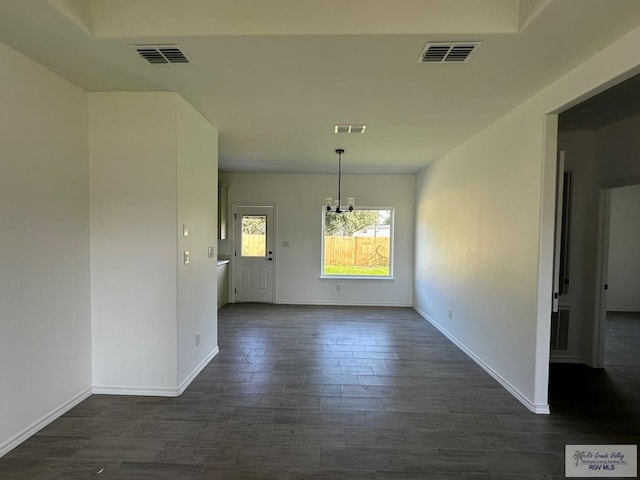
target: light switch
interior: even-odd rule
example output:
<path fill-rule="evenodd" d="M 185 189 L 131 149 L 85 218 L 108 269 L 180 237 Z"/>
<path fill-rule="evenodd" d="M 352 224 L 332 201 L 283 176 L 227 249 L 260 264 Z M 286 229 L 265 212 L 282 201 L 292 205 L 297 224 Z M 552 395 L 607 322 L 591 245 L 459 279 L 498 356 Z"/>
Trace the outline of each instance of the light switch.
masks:
<path fill-rule="evenodd" d="M 209 246 L 208 249 L 208 258 L 213 258 L 214 256 L 214 248 L 213 246 Z"/>
<path fill-rule="evenodd" d="M 189 230 L 187 225 L 185 224 L 183 224 L 183 235 L 184 237 L 188 237 L 189 235 Z"/>
<path fill-rule="evenodd" d="M 190 252 L 188 251 L 184 251 L 184 264 L 186 265 L 190 263 Z"/>
<path fill-rule="evenodd" d="M 287 247 L 289 247 L 289 241 L 283 241 L 282 244 L 282 246 L 286 248 Z"/>

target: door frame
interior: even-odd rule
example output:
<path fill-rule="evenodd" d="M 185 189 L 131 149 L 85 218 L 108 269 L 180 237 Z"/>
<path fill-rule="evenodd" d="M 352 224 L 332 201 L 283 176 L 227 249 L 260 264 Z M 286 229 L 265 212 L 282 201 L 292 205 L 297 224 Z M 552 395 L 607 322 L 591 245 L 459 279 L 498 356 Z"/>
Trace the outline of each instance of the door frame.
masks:
<path fill-rule="evenodd" d="M 595 271 L 593 289 L 593 316 L 591 332 L 591 341 L 587 344 L 590 346 L 589 365 L 596 368 L 603 368 L 605 364 L 606 322 L 606 291 L 604 286 L 607 282 L 610 223 L 610 217 L 611 199 L 610 188 L 599 187 L 597 218 Z"/>
<path fill-rule="evenodd" d="M 565 154 L 564 149 L 558 153 L 556 180 L 556 211 L 554 244 L 553 285 L 552 312 L 555 313 L 559 312 L 560 287 L 561 283 L 560 274 L 561 244 L 563 225 L 564 207 L 563 203 L 564 193 Z"/>
<path fill-rule="evenodd" d="M 591 328 L 590 351 L 588 357 L 590 366 L 604 369 L 606 360 L 605 356 L 606 342 L 606 303 L 607 291 L 604 286 L 608 283 L 608 273 L 610 230 L 611 202 L 611 189 L 618 188 L 640 184 L 640 176 L 635 175 L 608 182 L 600 186 L 599 191 L 597 221 L 596 266 L 593 285 L 594 311 Z"/>
<path fill-rule="evenodd" d="M 272 287 L 272 303 L 276 303 L 277 296 L 276 291 L 277 265 L 277 260 L 278 256 L 276 252 L 276 248 L 278 235 L 277 222 L 277 203 L 268 203 L 262 202 L 258 203 L 244 202 L 233 202 L 231 207 L 233 227 L 231 230 L 232 246 L 231 260 L 232 266 L 230 269 L 230 303 L 236 303 L 236 290 L 235 292 L 236 268 L 237 264 L 236 259 L 236 252 L 241 248 L 239 239 L 236 234 L 237 226 L 237 210 L 240 208 L 254 208 L 258 207 L 267 208 L 272 208 L 273 236 L 273 266 L 270 280 Z"/>

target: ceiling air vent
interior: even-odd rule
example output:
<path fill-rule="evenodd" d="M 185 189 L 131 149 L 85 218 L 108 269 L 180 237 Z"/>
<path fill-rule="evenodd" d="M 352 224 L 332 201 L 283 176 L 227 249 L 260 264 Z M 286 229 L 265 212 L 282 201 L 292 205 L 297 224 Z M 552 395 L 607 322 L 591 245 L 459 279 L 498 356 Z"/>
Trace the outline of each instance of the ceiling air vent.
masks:
<path fill-rule="evenodd" d="M 478 48 L 482 42 L 448 42 L 446 43 L 427 43 L 418 60 L 418 63 L 463 63 L 469 60 L 471 56 Z"/>
<path fill-rule="evenodd" d="M 180 64 L 191 63 L 185 52 L 177 45 L 138 45 L 130 47 L 138 53 L 138 55 L 151 64 Z"/>
<path fill-rule="evenodd" d="M 334 133 L 356 133 L 361 134 L 365 132 L 366 128 L 366 124 L 336 124 L 334 127 Z"/>

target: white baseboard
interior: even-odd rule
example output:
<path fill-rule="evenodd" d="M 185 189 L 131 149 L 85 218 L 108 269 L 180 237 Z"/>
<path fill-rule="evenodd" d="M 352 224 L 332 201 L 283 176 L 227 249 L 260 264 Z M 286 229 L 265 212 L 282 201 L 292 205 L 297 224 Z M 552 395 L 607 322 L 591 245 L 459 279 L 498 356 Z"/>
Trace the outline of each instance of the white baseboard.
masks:
<path fill-rule="evenodd" d="M 94 385 L 92 389 L 92 394 L 117 395 L 146 396 L 154 396 L 175 397 L 179 396 L 178 389 L 170 387 L 159 387 L 137 386 L 102 385 Z"/>
<path fill-rule="evenodd" d="M 554 355 L 550 356 L 550 363 L 560 363 L 581 364 L 585 364 L 587 363 L 584 358 L 580 357 L 570 356 L 565 357 L 561 356 L 552 356 Z"/>
<path fill-rule="evenodd" d="M 32 436 L 52 422 L 70 410 L 91 395 L 92 391 L 91 386 L 83 390 L 70 399 L 39 419 L 23 430 L 6 441 L 0 444 L 0 458 L 7 453 Z"/>
<path fill-rule="evenodd" d="M 408 303 L 380 302 L 366 302 L 334 301 L 308 301 L 286 300 L 276 300 L 274 304 L 285 305 L 307 305 L 312 306 L 316 305 L 321 306 L 355 306 L 366 307 L 370 306 L 381 307 L 401 307 L 412 308 L 412 304 Z"/>
<path fill-rule="evenodd" d="M 219 352 L 219 346 L 216 346 L 214 350 L 194 369 L 180 385 L 178 389 L 178 395 L 181 395 L 195 378 L 208 364 Z"/>
<path fill-rule="evenodd" d="M 436 322 L 425 312 L 415 305 L 413 305 L 414 310 L 418 313 L 444 335 L 448 339 L 461 350 L 490 375 L 499 383 L 515 398 L 528 409 L 534 413 L 539 414 L 550 414 L 549 404 L 537 404 L 529 399 L 508 381 L 469 349 L 453 335 Z"/>
<path fill-rule="evenodd" d="M 94 385 L 92 391 L 95 394 L 121 395 L 142 396 L 153 396 L 176 397 L 181 395 L 192 381 L 200 372 L 219 352 L 219 348 L 217 345 L 214 350 L 201 362 L 177 388 L 169 387 L 130 386 L 108 385 Z"/>

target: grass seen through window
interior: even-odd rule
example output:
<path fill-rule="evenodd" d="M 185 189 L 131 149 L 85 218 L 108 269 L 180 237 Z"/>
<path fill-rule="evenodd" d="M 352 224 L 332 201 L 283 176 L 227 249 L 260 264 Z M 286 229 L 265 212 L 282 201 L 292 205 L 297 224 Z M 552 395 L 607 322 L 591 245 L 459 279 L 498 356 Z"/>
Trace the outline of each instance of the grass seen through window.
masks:
<path fill-rule="evenodd" d="M 366 276 L 389 276 L 389 267 L 387 266 L 372 267 L 360 266 L 332 265 L 325 265 L 324 270 L 325 274 L 332 275 L 343 275 Z"/>

